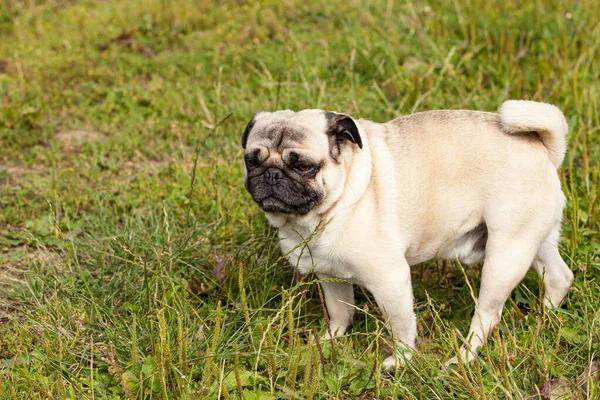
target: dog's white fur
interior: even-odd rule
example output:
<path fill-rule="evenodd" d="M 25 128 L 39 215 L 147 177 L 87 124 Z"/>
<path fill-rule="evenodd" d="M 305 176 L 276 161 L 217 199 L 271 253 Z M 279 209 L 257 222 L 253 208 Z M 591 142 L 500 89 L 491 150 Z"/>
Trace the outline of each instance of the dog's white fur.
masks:
<path fill-rule="evenodd" d="M 325 189 L 325 201 L 304 216 L 267 212 L 267 218 L 278 230 L 282 251 L 301 273 L 315 272 L 321 280 L 330 319 L 330 335 L 339 336 L 345 333 L 354 315 L 352 283 L 363 286 L 372 292 L 386 319 L 404 357 L 409 357 L 416 344 L 417 333 L 409 266 L 433 259 L 458 259 L 467 264 L 479 262 L 485 257 L 478 300 L 468 335 L 468 343 L 462 347 L 459 356 L 464 360 L 472 359 L 499 321 L 505 300 L 531 267 L 544 278 L 546 305 L 559 305 L 573 281 L 573 274 L 560 256 L 558 249 L 562 212 L 565 202 L 556 169 L 564 159 L 567 124 L 561 111 L 549 104 L 510 100 L 501 105 L 499 114 L 473 111 L 432 111 L 410 115 L 382 124 L 361 120 L 356 121 L 364 148 L 349 144 L 343 148 L 341 165 L 326 164 L 317 177 Z M 326 120 L 320 110 L 306 110 L 293 114 L 263 113 L 257 120 L 257 124 L 269 124 L 280 117 L 311 130 L 323 132 Z M 308 146 L 318 152 L 328 148 L 327 136 L 314 133 Z M 384 360 L 384 367 L 392 368 L 399 358 L 393 355 Z M 487 231 L 485 250 L 477 247 L 483 229 Z M 250 143 L 256 147 L 268 144 Z"/>

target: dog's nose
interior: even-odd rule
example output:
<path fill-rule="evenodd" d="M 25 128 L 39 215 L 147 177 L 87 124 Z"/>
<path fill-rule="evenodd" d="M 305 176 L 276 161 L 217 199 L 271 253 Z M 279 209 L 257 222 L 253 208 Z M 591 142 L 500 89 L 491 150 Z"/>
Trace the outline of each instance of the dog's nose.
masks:
<path fill-rule="evenodd" d="M 279 169 L 275 168 L 270 168 L 265 171 L 264 176 L 265 180 L 269 185 L 273 185 L 283 178 L 283 174 L 282 173 Z"/>

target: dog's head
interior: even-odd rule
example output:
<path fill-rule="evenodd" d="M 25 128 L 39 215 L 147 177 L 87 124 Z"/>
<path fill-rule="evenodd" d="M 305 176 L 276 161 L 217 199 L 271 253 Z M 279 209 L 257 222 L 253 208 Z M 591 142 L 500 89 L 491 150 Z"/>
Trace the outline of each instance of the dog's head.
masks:
<path fill-rule="evenodd" d="M 341 196 L 347 174 L 348 163 L 355 147 L 362 148 L 362 141 L 356 123 L 348 115 L 318 110 L 305 110 L 298 112 L 286 110 L 273 112 L 259 112 L 252 117 L 243 134 L 242 145 L 245 150 L 245 165 L 244 170 L 245 186 L 257 204 L 266 212 L 281 213 L 295 215 L 306 215 L 312 211 L 323 212 Z"/>

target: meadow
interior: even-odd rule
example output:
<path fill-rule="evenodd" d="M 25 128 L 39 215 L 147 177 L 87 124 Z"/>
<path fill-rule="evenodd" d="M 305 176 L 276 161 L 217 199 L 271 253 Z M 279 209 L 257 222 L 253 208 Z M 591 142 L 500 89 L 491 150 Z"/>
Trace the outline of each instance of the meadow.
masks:
<path fill-rule="evenodd" d="M 205 0 L 1 0 L 0 5 L 0 399 L 564 399 L 600 399 L 600 242 L 600 2 L 593 0 L 570 1 L 462 0 L 393 1 Z M 507 98 L 551 102 L 563 110 L 570 126 L 567 157 L 559 173 L 567 199 L 560 249 L 576 280 L 561 308 L 543 309 L 541 284 L 531 272 L 506 302 L 502 322 L 476 362 L 445 369 L 442 364 L 456 353 L 474 310 L 471 288 L 478 288 L 481 268 L 450 262 L 433 262 L 413 267 L 413 282 L 419 331 L 418 351 L 410 363 L 389 374 L 379 368 L 389 349 L 389 339 L 372 296 L 357 287 L 357 312 L 350 334 L 329 343 L 319 339 L 326 329 L 318 280 L 313 276 L 297 276 L 282 258 L 274 231 L 243 187 L 241 135 L 252 114 L 259 110 L 321 108 L 379 121 L 418 111 L 444 108 L 494 111 Z"/>

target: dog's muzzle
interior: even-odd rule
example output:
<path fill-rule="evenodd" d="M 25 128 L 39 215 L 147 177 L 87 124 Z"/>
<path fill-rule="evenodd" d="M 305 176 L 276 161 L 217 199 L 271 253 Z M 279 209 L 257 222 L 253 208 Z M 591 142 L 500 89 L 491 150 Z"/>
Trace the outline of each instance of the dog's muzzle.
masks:
<path fill-rule="evenodd" d="M 256 203 L 265 211 L 295 214 L 307 214 L 317 203 L 319 198 L 318 194 L 308 188 L 300 182 L 287 176 L 283 171 L 277 168 L 272 167 L 266 169 L 262 174 L 248 178 L 246 187 Z"/>

